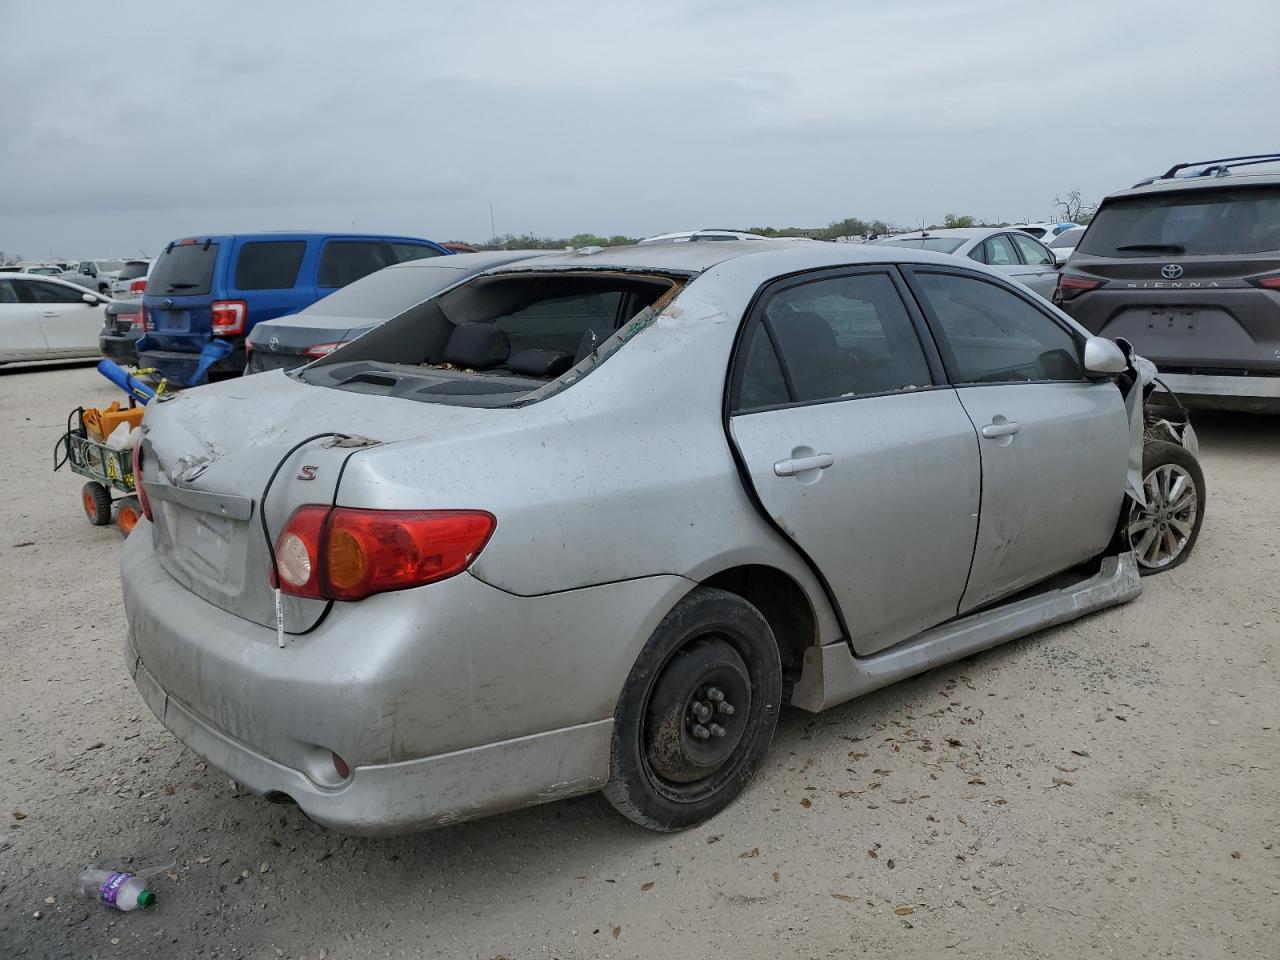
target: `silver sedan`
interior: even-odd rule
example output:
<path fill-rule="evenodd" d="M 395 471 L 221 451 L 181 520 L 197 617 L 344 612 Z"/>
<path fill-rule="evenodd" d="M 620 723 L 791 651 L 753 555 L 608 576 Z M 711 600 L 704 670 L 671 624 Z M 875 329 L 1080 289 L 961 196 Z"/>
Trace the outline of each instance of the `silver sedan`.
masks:
<path fill-rule="evenodd" d="M 966 258 L 990 266 L 993 270 L 1020 282 L 1047 299 L 1051 297 L 1056 286 L 1058 263 L 1053 254 L 1043 243 L 1018 229 L 1010 228 L 959 228 L 931 230 L 900 235 L 879 241 L 884 244 L 919 249 L 924 249 Z"/>
<path fill-rule="evenodd" d="M 128 666 L 143 699 L 173 734 L 237 781 L 342 830 L 376 835 L 430 827 L 601 789 L 619 812 L 650 829 L 677 830 L 705 821 L 737 798 L 760 766 L 783 705 L 816 712 L 913 674 L 1139 595 L 1141 572 L 1175 566 L 1189 556 L 1203 517 L 1203 480 L 1191 450 L 1178 441 L 1143 445 L 1142 391 L 1155 371 L 1112 341 L 1091 337 L 1051 305 L 976 262 L 898 246 L 733 242 L 642 245 L 547 257 L 494 268 L 423 302 L 297 372 L 278 371 L 181 392 L 148 405 L 135 469 L 145 513 L 122 553 Z"/>

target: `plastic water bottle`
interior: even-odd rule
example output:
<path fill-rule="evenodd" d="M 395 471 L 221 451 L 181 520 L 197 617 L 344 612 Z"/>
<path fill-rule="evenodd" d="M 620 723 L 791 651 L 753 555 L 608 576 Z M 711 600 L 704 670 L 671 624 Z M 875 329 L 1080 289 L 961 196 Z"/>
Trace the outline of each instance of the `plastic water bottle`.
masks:
<path fill-rule="evenodd" d="M 147 888 L 143 879 L 128 873 L 87 867 L 80 876 L 80 889 L 84 896 L 96 899 L 113 908 L 122 911 L 130 911 L 151 906 L 155 901 L 155 894 Z"/>

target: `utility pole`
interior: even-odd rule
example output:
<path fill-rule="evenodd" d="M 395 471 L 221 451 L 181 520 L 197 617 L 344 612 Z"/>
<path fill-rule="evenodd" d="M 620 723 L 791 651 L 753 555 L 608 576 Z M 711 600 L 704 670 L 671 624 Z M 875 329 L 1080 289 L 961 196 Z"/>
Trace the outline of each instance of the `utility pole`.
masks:
<path fill-rule="evenodd" d="M 496 239 L 497 236 L 494 218 L 494 213 L 493 204 L 491 201 L 489 205 L 489 210 L 491 230 L 491 238 Z"/>

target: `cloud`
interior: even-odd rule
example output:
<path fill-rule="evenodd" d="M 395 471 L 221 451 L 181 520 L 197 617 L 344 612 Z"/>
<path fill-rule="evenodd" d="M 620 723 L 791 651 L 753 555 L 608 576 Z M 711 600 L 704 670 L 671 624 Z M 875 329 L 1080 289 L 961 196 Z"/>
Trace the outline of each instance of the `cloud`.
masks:
<path fill-rule="evenodd" d="M 1191 0 L 1033 4 L 997 0 L 921 0 L 892 4 L 827 0 L 722 3 L 654 0 L 643 5 L 478 2 L 466 5 L 227 2 L 199 7 L 144 1 L 117 6 L 89 30 L 61 30 L 42 3 L 8 0 L 5 56 L 0 62 L 5 190 L 0 196 L 0 248 L 74 256 L 157 248 L 174 237 L 202 231 L 301 227 L 385 230 L 446 239 L 487 237 L 491 202 L 499 230 L 564 235 L 583 230 L 643 234 L 704 225 L 817 225 L 851 214 L 914 223 L 954 211 L 994 218 L 1046 215 L 1054 194 L 1076 186 L 1094 199 L 1178 160 L 1263 149 L 1258 98 L 1278 88 L 1272 48 L 1280 11 L 1244 0 L 1220 0 L 1209 13 Z"/>

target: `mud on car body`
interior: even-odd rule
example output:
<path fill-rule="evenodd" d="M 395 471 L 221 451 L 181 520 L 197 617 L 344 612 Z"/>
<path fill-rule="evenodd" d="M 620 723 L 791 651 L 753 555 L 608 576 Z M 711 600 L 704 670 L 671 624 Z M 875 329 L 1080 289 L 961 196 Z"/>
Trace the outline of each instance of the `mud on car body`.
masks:
<path fill-rule="evenodd" d="M 1144 491 L 1142 398 L 1150 367 L 985 267 L 921 250 L 731 240 L 712 244 L 658 243 L 498 266 L 420 304 L 306 367 L 188 391 L 148 407 L 136 470 L 150 516 L 127 541 L 122 562 L 131 674 L 151 710 L 191 748 L 256 792 L 292 798 L 318 822 L 372 835 L 428 827 L 600 789 L 620 812 L 651 829 L 675 830 L 703 821 L 735 799 L 760 764 L 783 704 L 816 711 L 928 668 L 1138 595 L 1142 562 L 1131 544 L 1129 496 L 1160 512 Z"/>

